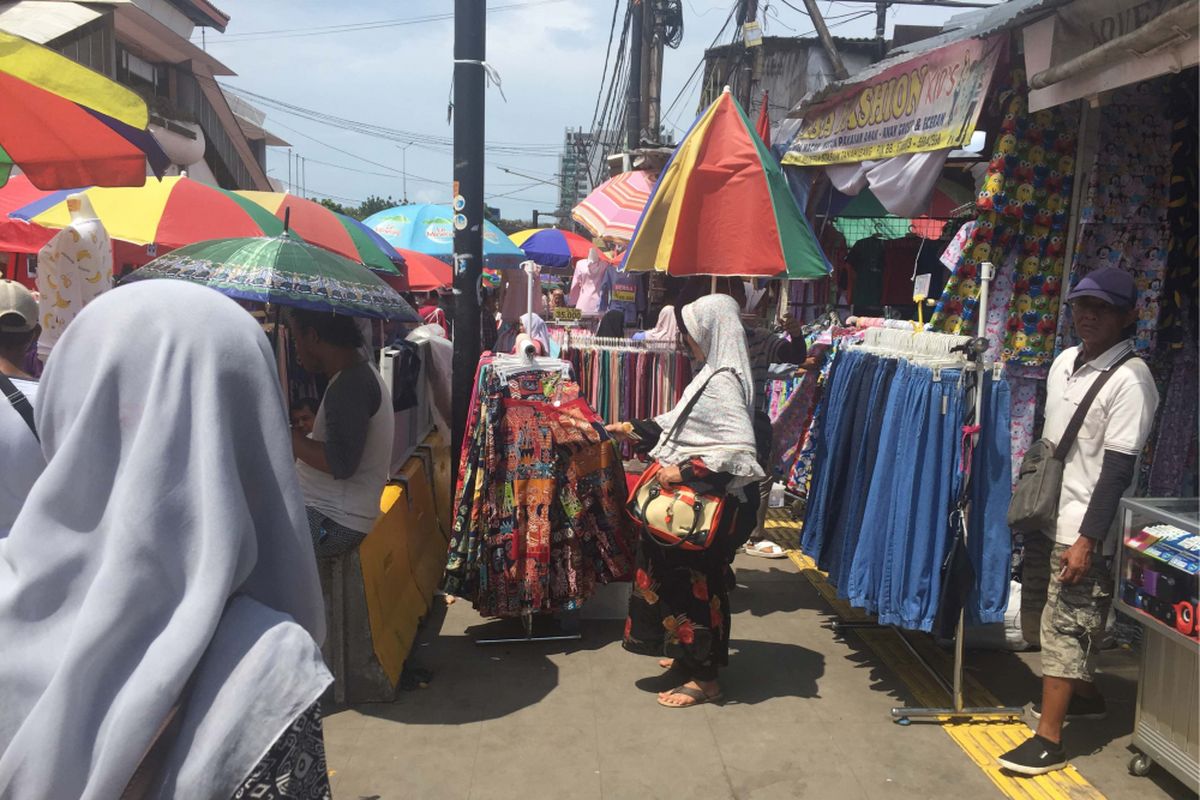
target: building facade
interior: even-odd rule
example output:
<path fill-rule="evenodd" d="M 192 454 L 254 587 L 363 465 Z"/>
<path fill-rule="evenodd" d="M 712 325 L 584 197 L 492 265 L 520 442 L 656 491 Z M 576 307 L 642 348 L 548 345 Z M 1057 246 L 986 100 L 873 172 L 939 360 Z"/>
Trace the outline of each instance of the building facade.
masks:
<path fill-rule="evenodd" d="M 132 89 L 145 99 L 150 111 L 151 129 L 174 165 L 172 175 L 185 171 L 192 178 L 228 189 L 272 190 L 266 171 L 266 147 L 286 144 L 262 128 L 263 115 L 248 105 L 233 101 L 222 92 L 216 78 L 236 74 L 191 40 L 195 31 L 223 33 L 231 18 L 206 0 L 89 0 L 85 3 L 62 0 L 20 0 L 0 3 L 0 28 L 44 45 Z"/>

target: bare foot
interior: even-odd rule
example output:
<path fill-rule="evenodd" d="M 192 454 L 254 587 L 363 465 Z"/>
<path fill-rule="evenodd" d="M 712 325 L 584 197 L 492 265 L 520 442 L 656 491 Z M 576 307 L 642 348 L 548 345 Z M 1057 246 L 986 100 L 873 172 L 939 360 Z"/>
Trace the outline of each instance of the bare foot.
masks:
<path fill-rule="evenodd" d="M 663 669 L 668 670 L 674 667 L 674 659 L 664 658 L 658 661 L 658 665 Z"/>
<path fill-rule="evenodd" d="M 705 700 L 700 700 L 674 690 L 659 693 L 658 697 L 660 704 L 676 707 L 685 707 L 719 699 L 722 695 L 717 681 L 690 681 L 679 688 L 693 689 L 703 693 Z"/>

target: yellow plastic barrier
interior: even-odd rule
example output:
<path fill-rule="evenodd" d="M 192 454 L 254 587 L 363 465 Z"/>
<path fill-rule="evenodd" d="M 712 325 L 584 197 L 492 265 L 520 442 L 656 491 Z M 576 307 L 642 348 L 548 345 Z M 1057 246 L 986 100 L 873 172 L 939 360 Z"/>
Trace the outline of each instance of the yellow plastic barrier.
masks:
<path fill-rule="evenodd" d="M 403 665 L 412 646 L 420 620 L 427 612 L 445 566 L 446 545 L 436 520 L 431 483 L 422 458 L 413 458 L 408 461 L 397 479 L 398 483 L 387 485 L 381 497 L 381 517 L 359 548 L 369 621 L 375 654 L 393 685 L 398 683 Z"/>

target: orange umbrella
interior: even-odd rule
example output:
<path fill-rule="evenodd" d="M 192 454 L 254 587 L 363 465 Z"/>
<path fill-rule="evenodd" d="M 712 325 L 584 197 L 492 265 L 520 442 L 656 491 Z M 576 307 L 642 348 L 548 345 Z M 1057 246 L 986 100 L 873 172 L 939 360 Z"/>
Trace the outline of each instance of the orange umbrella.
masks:
<path fill-rule="evenodd" d="M 403 257 L 407 268 L 408 289 L 414 291 L 430 291 L 453 285 L 453 271 L 449 265 L 437 258 L 417 251 L 397 248 L 397 252 Z"/>

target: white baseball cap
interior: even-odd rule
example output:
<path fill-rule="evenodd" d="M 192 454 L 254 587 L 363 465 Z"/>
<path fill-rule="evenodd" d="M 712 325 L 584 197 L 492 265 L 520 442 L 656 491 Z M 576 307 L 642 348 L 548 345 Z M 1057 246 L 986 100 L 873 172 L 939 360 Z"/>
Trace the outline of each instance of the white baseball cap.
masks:
<path fill-rule="evenodd" d="M 33 330 L 38 324 L 39 307 L 34 295 L 23 285 L 15 281 L 5 279 L 0 281 L 0 332 L 13 333 L 24 333 Z"/>

